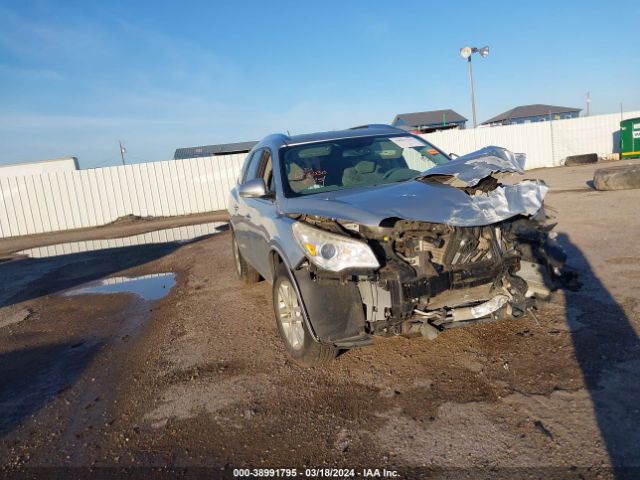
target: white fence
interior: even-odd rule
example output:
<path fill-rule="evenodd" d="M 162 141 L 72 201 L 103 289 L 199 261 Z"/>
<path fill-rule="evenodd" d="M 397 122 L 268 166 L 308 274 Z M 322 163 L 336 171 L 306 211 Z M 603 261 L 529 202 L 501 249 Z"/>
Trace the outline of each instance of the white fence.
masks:
<path fill-rule="evenodd" d="M 229 191 L 236 182 L 245 154 L 155 162 L 103 168 L 0 178 L 0 238 L 102 225 L 127 215 L 150 216 L 174 216 L 226 209 Z M 592 117 L 508 126 L 444 131 L 423 136 L 448 153 L 465 154 L 488 145 L 501 146 L 527 155 L 526 169 L 560 165 L 565 156 L 593 152 L 603 155 L 615 152 L 621 114 L 611 114 Z M 623 118 L 640 117 L 640 112 L 628 112 Z"/>
<path fill-rule="evenodd" d="M 245 155 L 229 155 L 145 163 L 103 168 L 0 178 L 0 237 L 8 237 L 103 225 L 126 215 L 149 216 L 173 216 L 221 210 L 226 208 L 229 191 L 235 183 Z"/>
<path fill-rule="evenodd" d="M 619 126 L 621 119 L 640 117 L 640 111 L 625 113 L 622 118 L 620 113 L 579 118 L 496 127 L 485 127 L 473 129 L 439 131 L 422 136 L 446 152 L 462 155 L 489 145 L 501 146 L 514 152 L 525 153 L 527 157 L 525 168 L 529 169 L 561 165 L 563 159 L 570 155 L 593 153 L 604 155 L 617 151 Z"/>

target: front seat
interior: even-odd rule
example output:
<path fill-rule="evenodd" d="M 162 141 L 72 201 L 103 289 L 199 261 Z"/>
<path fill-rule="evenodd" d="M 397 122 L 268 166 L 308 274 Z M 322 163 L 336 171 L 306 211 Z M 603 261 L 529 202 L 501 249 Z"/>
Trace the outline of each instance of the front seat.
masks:
<path fill-rule="evenodd" d="M 362 160 L 353 167 L 345 169 L 343 173 L 342 182 L 345 187 L 365 185 L 372 185 L 381 182 L 384 175 L 378 171 L 378 166 L 374 161 Z"/>
<path fill-rule="evenodd" d="M 289 167 L 289 171 L 287 176 L 289 183 L 289 185 L 294 192 L 297 193 L 306 188 L 308 188 L 316 184 L 313 176 L 307 173 L 296 163 L 292 162 Z"/>

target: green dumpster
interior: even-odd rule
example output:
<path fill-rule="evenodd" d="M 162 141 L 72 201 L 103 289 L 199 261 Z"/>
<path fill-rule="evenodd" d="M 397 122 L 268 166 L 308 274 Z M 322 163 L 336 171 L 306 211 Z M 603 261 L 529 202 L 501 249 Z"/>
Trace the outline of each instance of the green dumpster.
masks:
<path fill-rule="evenodd" d="M 621 158 L 631 158 L 640 157 L 640 117 L 620 121 L 620 148 Z"/>

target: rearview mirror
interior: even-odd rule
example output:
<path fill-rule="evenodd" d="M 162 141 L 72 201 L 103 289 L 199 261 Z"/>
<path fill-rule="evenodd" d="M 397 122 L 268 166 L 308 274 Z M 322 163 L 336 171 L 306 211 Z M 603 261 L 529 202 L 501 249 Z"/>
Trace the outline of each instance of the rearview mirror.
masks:
<path fill-rule="evenodd" d="M 261 198 L 267 195 L 265 183 L 263 178 L 256 178 L 246 182 L 239 186 L 238 191 L 239 196 L 245 198 Z"/>
<path fill-rule="evenodd" d="M 459 155 L 455 153 L 449 153 L 449 157 L 452 159 L 460 158 L 459 157 Z"/>

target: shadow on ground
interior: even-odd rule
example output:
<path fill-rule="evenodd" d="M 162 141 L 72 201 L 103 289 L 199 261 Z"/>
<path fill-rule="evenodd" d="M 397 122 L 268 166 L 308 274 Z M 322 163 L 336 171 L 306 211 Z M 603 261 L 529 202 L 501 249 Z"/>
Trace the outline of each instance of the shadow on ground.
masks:
<path fill-rule="evenodd" d="M 0 354 L 0 438 L 21 424 L 23 420 L 42 408 L 57 395 L 72 385 L 85 369 L 100 347 L 99 341 L 82 341 L 74 343 L 49 344 L 22 349 Z"/>
<path fill-rule="evenodd" d="M 638 478 L 640 474 L 640 340 L 624 310 L 598 278 L 583 254 L 571 241 L 568 236 L 562 234 L 557 237 L 569 256 L 569 265 L 579 270 L 583 288 L 577 292 L 566 291 L 566 317 L 571 333 L 576 358 L 582 371 L 585 383 L 590 395 L 602 439 L 606 447 L 617 478 Z"/>

